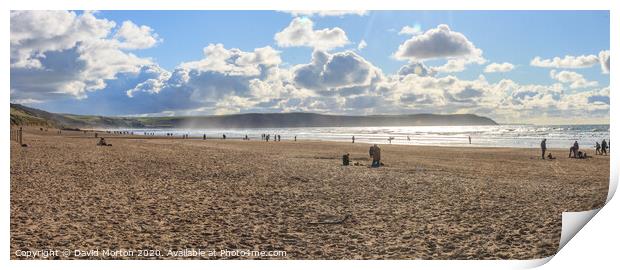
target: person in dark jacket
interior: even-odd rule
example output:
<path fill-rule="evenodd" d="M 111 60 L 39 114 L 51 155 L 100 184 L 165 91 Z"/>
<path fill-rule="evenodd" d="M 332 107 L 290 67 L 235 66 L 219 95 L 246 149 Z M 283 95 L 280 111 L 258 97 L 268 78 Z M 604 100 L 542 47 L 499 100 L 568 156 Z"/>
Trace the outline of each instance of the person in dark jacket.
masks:
<path fill-rule="evenodd" d="M 544 139 L 541 141 L 540 148 L 541 146 L 542 155 L 542 159 L 545 159 L 546 145 L 546 139 Z"/>

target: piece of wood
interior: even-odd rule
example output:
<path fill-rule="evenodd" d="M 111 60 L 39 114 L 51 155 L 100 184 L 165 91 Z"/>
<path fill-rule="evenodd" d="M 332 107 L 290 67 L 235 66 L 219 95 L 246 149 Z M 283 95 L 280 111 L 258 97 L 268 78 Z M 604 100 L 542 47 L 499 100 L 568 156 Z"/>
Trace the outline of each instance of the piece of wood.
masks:
<path fill-rule="evenodd" d="M 314 222 L 308 222 L 309 225 L 315 225 L 332 224 L 342 224 L 351 216 L 348 214 L 341 219 L 335 220 L 325 220 Z"/>

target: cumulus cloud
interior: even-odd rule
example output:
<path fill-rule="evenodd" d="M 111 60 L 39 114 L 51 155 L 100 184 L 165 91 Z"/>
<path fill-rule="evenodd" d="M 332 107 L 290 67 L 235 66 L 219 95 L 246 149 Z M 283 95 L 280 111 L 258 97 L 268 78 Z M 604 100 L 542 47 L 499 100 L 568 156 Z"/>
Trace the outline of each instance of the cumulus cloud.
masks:
<path fill-rule="evenodd" d="M 361 40 L 358 45 L 357 48 L 358 51 L 362 51 L 361 50 L 367 47 L 367 42 L 366 44 L 365 40 Z"/>
<path fill-rule="evenodd" d="M 610 54 L 609 50 L 603 50 L 605 51 L 601 51 L 598 56 L 601 67 L 603 73 L 608 74 L 610 70 Z"/>
<path fill-rule="evenodd" d="M 422 33 L 421 25 L 417 24 L 413 26 L 405 26 L 400 30 L 398 34 L 401 35 L 417 35 Z"/>
<path fill-rule="evenodd" d="M 511 71 L 514 69 L 514 65 L 510 63 L 506 62 L 502 63 L 492 63 L 486 66 L 484 70 L 485 73 L 493 73 L 502 72 L 502 73 Z"/>
<path fill-rule="evenodd" d="M 85 98 L 88 92 L 106 88 L 106 81 L 116 79 L 118 74 L 138 72 L 142 66 L 151 64 L 151 60 L 138 57 L 123 50 L 130 47 L 133 49 L 142 48 L 147 45 L 132 38 L 144 39 L 146 34 L 138 36 L 127 33 L 113 35 L 117 23 L 109 20 L 97 18 L 93 13 L 85 12 L 79 15 L 74 12 L 62 11 L 14 11 L 10 13 L 11 25 L 10 47 L 11 87 L 11 100 L 19 100 L 42 101 L 65 97 Z M 125 25 L 136 26 L 128 21 Z M 155 35 L 151 30 L 146 32 Z"/>
<path fill-rule="evenodd" d="M 235 48 L 228 49 L 221 44 L 210 44 L 203 49 L 204 57 L 199 60 L 181 63 L 172 73 L 156 66 L 150 66 L 143 68 L 140 72 L 141 82 L 134 87 L 127 91 L 127 96 L 136 100 L 147 100 L 153 103 L 157 109 L 148 113 L 157 113 L 161 111 L 173 112 L 178 111 L 182 114 L 200 113 L 205 114 L 219 114 L 239 112 L 249 110 L 284 110 L 287 102 L 293 99 L 306 98 L 313 95 L 312 91 L 296 88 L 291 82 L 291 75 L 288 70 L 279 68 L 281 61 L 279 52 L 268 46 L 249 51 L 245 51 Z"/>
<path fill-rule="evenodd" d="M 157 34 L 153 32 L 153 29 L 145 25 L 139 26 L 130 21 L 124 21 L 122 25 L 117 32 L 115 36 L 121 43 L 120 43 L 119 47 L 125 49 L 142 49 L 149 48 L 162 41 Z"/>
<path fill-rule="evenodd" d="M 379 69 L 354 52 L 348 51 L 331 54 L 323 51 L 314 51 L 312 57 L 311 63 L 297 66 L 293 68 L 293 80 L 297 86 L 314 90 L 327 91 L 338 90 L 343 88 L 360 87 L 369 86 L 374 80 L 379 79 L 382 75 Z"/>
<path fill-rule="evenodd" d="M 143 81 L 139 83 L 134 87 L 126 91 L 127 97 L 133 97 L 136 93 L 140 92 L 155 93 L 159 93 L 166 83 L 171 77 L 171 73 L 160 67 L 156 65 L 149 65 L 141 67 L 140 73 Z"/>
<path fill-rule="evenodd" d="M 228 75 L 251 76 L 257 76 L 267 67 L 275 66 L 281 63 L 281 59 L 278 51 L 268 46 L 256 49 L 252 52 L 245 52 L 235 48 L 229 50 L 225 48 L 223 44 L 211 44 L 203 49 L 204 58 L 201 60 L 183 63 L 180 66 L 184 69 L 194 70 L 202 72 L 211 71 L 221 73 Z"/>
<path fill-rule="evenodd" d="M 315 30 L 312 20 L 305 18 L 294 18 L 288 26 L 281 31 L 275 34 L 274 38 L 278 46 L 283 47 L 289 47 L 304 46 L 322 50 L 329 50 L 337 47 L 341 47 L 349 43 L 349 41 L 344 30 L 338 27 Z"/>
<path fill-rule="evenodd" d="M 553 59 L 543 59 L 538 56 L 531 60 L 530 65 L 532 66 L 548 68 L 585 68 L 590 67 L 594 65 L 599 62 L 597 55 L 588 55 L 574 56 L 568 55 L 562 58 L 558 57 L 554 57 Z"/>
<path fill-rule="evenodd" d="M 598 82 L 594 81 L 587 81 L 583 76 L 583 75 L 576 72 L 568 71 L 562 71 L 558 72 L 555 70 L 550 70 L 550 77 L 560 82 L 569 84 L 571 89 L 583 88 L 590 87 L 594 87 L 598 86 Z"/>
<path fill-rule="evenodd" d="M 468 62 L 466 60 L 462 59 L 450 59 L 443 65 L 437 67 L 433 67 L 431 68 L 434 72 L 451 73 L 461 72 L 465 70 L 465 67 Z"/>
<path fill-rule="evenodd" d="M 461 33 L 452 31 L 448 25 L 442 24 L 435 28 L 431 29 L 422 34 L 414 36 L 400 45 L 394 56 L 400 60 L 407 60 L 420 61 L 432 59 L 448 58 L 479 59 L 482 57 L 482 50 L 479 49 Z"/>
<path fill-rule="evenodd" d="M 306 16 L 310 17 L 315 16 L 323 17 L 330 16 L 338 16 L 353 15 L 364 16 L 368 14 L 368 12 L 364 10 L 294 10 L 292 11 L 281 11 L 291 14 L 291 15 L 296 17 L 301 16 Z"/>

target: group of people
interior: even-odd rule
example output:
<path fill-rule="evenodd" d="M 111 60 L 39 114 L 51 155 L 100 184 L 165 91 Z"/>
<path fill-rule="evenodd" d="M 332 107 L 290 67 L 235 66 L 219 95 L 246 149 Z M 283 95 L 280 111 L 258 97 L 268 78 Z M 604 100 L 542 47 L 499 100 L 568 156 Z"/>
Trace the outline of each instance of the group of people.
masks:
<path fill-rule="evenodd" d="M 573 145 L 569 149 L 569 158 L 583 159 L 587 159 L 589 157 L 585 151 L 580 151 L 579 145 L 578 141 L 574 141 Z M 607 155 L 609 145 L 604 138 L 601 143 L 596 142 L 595 147 L 597 155 L 603 155 L 603 154 Z M 540 145 L 542 153 L 542 159 L 548 158 L 549 159 L 556 159 L 550 152 L 546 157 L 545 154 L 547 149 L 546 140 L 547 139 L 543 139 Z"/>
<path fill-rule="evenodd" d="M 134 135 L 134 133 L 129 131 L 113 131 L 113 134 L 128 135 Z M 86 131 L 83 132 L 86 133 Z M 146 136 L 146 133 L 145 134 Z"/>
<path fill-rule="evenodd" d="M 609 145 L 604 138 L 600 144 L 598 143 L 600 142 L 596 142 L 595 146 L 596 150 L 596 155 L 607 155 L 609 147 Z"/>
<path fill-rule="evenodd" d="M 372 162 L 371 167 L 375 168 L 383 165 L 381 162 L 381 151 L 380 147 L 376 144 L 375 144 L 369 148 L 369 155 L 371 159 L 372 157 Z M 348 166 L 350 163 L 350 155 L 351 154 L 347 153 L 346 154 L 342 156 L 342 161 L 344 166 Z M 354 164 L 358 166 L 358 163 Z"/>
<path fill-rule="evenodd" d="M 267 142 L 271 139 L 271 135 L 269 134 L 261 134 L 261 140 L 267 141 Z M 281 135 L 275 134 L 273 138 L 273 141 L 281 141 Z M 295 137 L 295 142 L 296 140 L 296 135 Z"/>

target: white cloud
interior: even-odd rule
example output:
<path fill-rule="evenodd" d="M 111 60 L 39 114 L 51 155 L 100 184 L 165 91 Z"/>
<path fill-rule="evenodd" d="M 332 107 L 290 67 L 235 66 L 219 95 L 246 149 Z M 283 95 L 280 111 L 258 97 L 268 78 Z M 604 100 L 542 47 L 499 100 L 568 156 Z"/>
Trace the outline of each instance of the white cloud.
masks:
<path fill-rule="evenodd" d="M 449 59 L 444 65 L 430 68 L 435 72 L 450 73 L 452 73 L 461 72 L 465 70 L 465 67 L 467 63 L 468 62 L 463 59 Z"/>
<path fill-rule="evenodd" d="M 337 27 L 331 29 L 327 28 L 318 30 L 314 30 L 314 25 L 311 19 L 305 18 L 294 18 L 289 25 L 280 32 L 275 34 L 274 38 L 278 46 L 283 47 L 287 47 L 304 46 L 322 50 L 329 50 L 337 47 L 341 47 L 349 43 L 349 41 L 344 30 Z"/>
<path fill-rule="evenodd" d="M 182 63 L 171 73 L 161 68 L 153 66 L 142 69 L 139 76 L 141 80 L 136 86 L 127 91 L 127 96 L 138 102 L 144 102 L 146 108 L 152 106 L 154 112 L 171 112 L 178 111 L 183 114 L 199 113 L 204 114 L 218 114 L 239 112 L 249 110 L 283 110 L 290 100 L 306 98 L 312 96 L 313 92 L 295 87 L 291 80 L 291 74 L 289 70 L 278 68 L 281 61 L 279 52 L 268 46 L 255 49 L 250 52 L 234 48 L 229 50 L 221 44 L 211 44 L 203 49 L 204 59 Z"/>
<path fill-rule="evenodd" d="M 576 72 L 568 71 L 562 71 L 558 72 L 555 70 L 550 70 L 550 77 L 562 83 L 570 84 L 570 88 L 573 89 L 590 87 L 594 87 L 598 86 L 598 82 L 594 81 L 587 81 L 583 76 L 583 75 Z"/>
<path fill-rule="evenodd" d="M 79 15 L 73 12 L 63 11 L 14 11 L 10 13 L 11 21 L 11 54 L 10 58 L 11 74 L 11 100 L 36 100 L 41 101 L 65 97 L 85 98 L 88 92 L 102 89 L 106 87 L 106 80 L 116 79 L 117 75 L 123 73 L 137 73 L 142 66 L 151 64 L 151 60 L 138 57 L 130 53 L 123 51 L 123 44 L 131 44 L 136 45 L 141 43 L 133 40 L 134 36 L 122 34 L 122 42 L 112 33 L 117 24 L 110 20 L 96 18 L 92 12 L 85 12 Z"/>
<path fill-rule="evenodd" d="M 482 50 L 479 49 L 461 33 L 457 32 L 451 30 L 448 25 L 443 24 L 435 28 L 429 30 L 422 34 L 414 36 L 400 45 L 394 55 L 396 59 L 403 60 L 421 61 L 430 59 L 451 58 L 476 59 L 482 59 Z"/>
<path fill-rule="evenodd" d="M 183 63 L 180 66 L 181 68 L 194 70 L 202 72 L 211 71 L 221 73 L 228 75 L 247 76 L 258 76 L 264 68 L 278 65 L 282 62 L 278 51 L 268 46 L 256 49 L 252 52 L 245 52 L 235 48 L 229 50 L 224 48 L 223 44 L 210 44 L 203 49 L 204 58 L 202 60 Z"/>
<path fill-rule="evenodd" d="M 400 30 L 398 34 L 401 35 L 417 35 L 422 33 L 422 30 L 420 25 L 417 24 L 413 26 L 405 26 Z"/>
<path fill-rule="evenodd" d="M 600 52 L 598 57 L 601 67 L 603 73 L 608 74 L 610 70 L 610 51 L 608 50 L 604 50 Z"/>
<path fill-rule="evenodd" d="M 357 48 L 358 51 L 362 51 L 361 50 L 367 47 L 367 42 L 366 44 L 365 40 L 361 40 L 358 45 Z"/>
<path fill-rule="evenodd" d="M 121 42 L 119 47 L 125 49 L 142 49 L 149 48 L 162 41 L 158 36 L 151 28 L 145 25 L 139 26 L 130 21 L 124 21 L 121 27 L 117 32 L 115 36 Z"/>
<path fill-rule="evenodd" d="M 510 63 L 506 62 L 502 63 L 492 63 L 486 66 L 484 70 L 485 73 L 495 73 L 500 72 L 502 73 L 511 71 L 514 69 L 514 65 Z"/>
<path fill-rule="evenodd" d="M 353 15 L 364 16 L 368 14 L 368 12 L 364 10 L 308 10 L 294 10 L 292 11 L 281 11 L 283 12 L 290 13 L 291 15 L 296 17 L 301 16 L 306 16 L 310 17 L 315 16 L 323 17 L 328 16 L 338 16 Z"/>
<path fill-rule="evenodd" d="M 324 91 L 328 91 L 354 87 L 367 87 L 375 80 L 382 76 L 380 70 L 367 61 L 362 57 L 351 51 L 348 51 L 331 54 L 321 51 L 314 51 L 312 58 L 312 62 L 309 64 L 295 66 L 293 69 L 293 79 L 296 85 L 303 88 Z"/>
<path fill-rule="evenodd" d="M 531 60 L 530 65 L 538 67 L 551 68 L 585 68 L 590 67 L 594 65 L 599 62 L 598 57 L 594 55 L 588 55 L 574 56 L 568 55 L 563 58 L 557 57 L 552 58 L 554 59 L 542 59 L 538 56 Z"/>
<path fill-rule="evenodd" d="M 166 83 L 171 77 L 171 73 L 156 65 L 143 66 L 140 72 L 144 81 L 138 83 L 135 87 L 131 89 L 126 91 L 127 96 L 132 97 L 138 92 L 155 93 L 159 93 Z"/>

